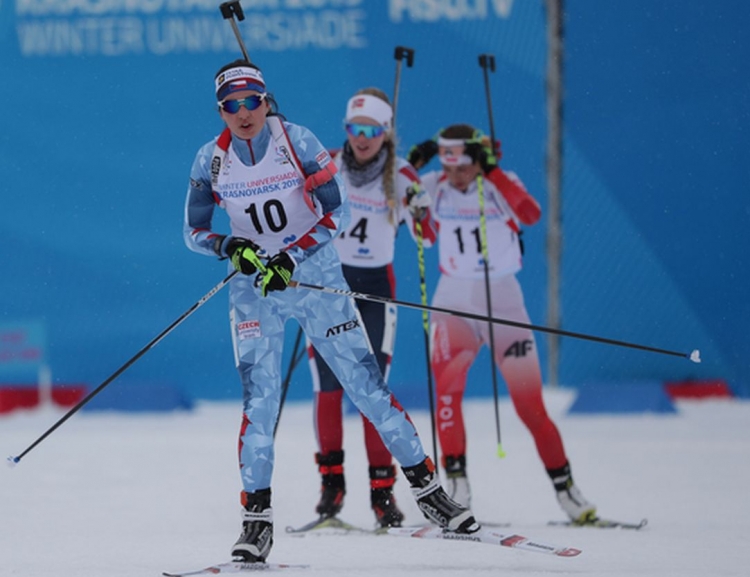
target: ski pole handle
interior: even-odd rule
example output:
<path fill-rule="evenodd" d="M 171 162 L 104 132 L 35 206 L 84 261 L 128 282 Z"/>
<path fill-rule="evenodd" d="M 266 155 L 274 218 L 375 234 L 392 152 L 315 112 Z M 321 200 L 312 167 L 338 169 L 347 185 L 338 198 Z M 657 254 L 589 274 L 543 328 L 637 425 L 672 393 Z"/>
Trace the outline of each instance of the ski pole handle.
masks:
<path fill-rule="evenodd" d="M 396 46 L 394 54 L 394 58 L 399 61 L 406 59 L 406 63 L 407 67 L 412 67 L 413 63 L 414 55 L 414 49 L 406 47 L 400 46 Z"/>

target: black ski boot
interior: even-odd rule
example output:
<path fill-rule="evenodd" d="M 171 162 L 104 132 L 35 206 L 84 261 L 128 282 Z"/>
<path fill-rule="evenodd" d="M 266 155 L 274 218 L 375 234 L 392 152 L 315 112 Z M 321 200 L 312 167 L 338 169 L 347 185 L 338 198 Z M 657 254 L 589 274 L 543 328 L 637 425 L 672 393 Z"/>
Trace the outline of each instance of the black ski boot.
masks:
<path fill-rule="evenodd" d="M 393 494 L 393 486 L 395 482 L 395 468 L 391 465 L 386 467 L 370 467 L 369 470 L 371 489 L 371 506 L 375 514 L 378 525 L 382 528 L 395 527 L 401 527 L 404 517 L 397 505 L 395 497 Z"/>
<path fill-rule="evenodd" d="M 330 518 L 336 516 L 341 510 L 344 504 L 345 488 L 345 481 L 343 473 L 343 469 L 344 451 L 337 451 L 324 455 L 316 452 L 316 461 L 318 464 L 322 479 L 320 500 L 316 506 L 316 512 L 323 518 Z"/>
<path fill-rule="evenodd" d="M 273 524 L 271 502 L 271 488 L 252 493 L 242 492 L 243 512 L 243 530 L 232 550 L 232 555 L 235 559 L 249 563 L 264 563 L 270 551 L 273 543 Z"/>
<path fill-rule="evenodd" d="M 472 533 L 479 530 L 480 526 L 469 509 L 463 507 L 450 498 L 439 483 L 435 473 L 435 467 L 429 457 L 416 466 L 401 468 L 410 483 L 412 492 L 423 515 L 429 520 L 448 530 L 458 533 Z"/>

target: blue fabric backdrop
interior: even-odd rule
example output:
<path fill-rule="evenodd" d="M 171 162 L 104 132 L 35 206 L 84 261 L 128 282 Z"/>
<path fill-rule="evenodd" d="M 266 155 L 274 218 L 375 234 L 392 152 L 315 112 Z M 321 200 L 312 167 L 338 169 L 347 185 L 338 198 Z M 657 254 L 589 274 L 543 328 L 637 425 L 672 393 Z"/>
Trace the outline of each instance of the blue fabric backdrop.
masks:
<path fill-rule="evenodd" d="M 42 321 L 46 329 L 49 361 L 55 381 L 99 384 L 224 277 L 225 265 L 189 252 L 181 240 L 182 211 L 189 169 L 196 149 L 222 128 L 211 94 L 214 71 L 240 54 L 231 29 L 220 17 L 218 2 L 203 0 L 4 0 L 0 5 L 0 156 L 2 163 L 0 322 Z M 566 3 L 564 221 L 562 300 L 564 328 L 676 350 L 702 349 L 704 363 L 563 338 L 559 381 L 570 387 L 593 381 L 724 378 L 741 392 L 750 378 L 746 353 L 750 350 L 747 253 L 750 206 L 748 162 L 750 105 L 747 72 L 750 16 L 741 0 L 664 2 L 636 1 Z M 489 129 L 479 53 L 494 54 L 498 69 L 491 77 L 495 127 L 504 147 L 503 166 L 515 170 L 546 208 L 546 14 L 542 0 L 388 0 L 244 0 L 246 19 L 240 26 L 252 58 L 261 67 L 287 118 L 312 129 L 329 148 L 343 143 L 342 119 L 346 100 L 357 89 L 374 84 L 392 93 L 395 74 L 394 46 L 415 48 L 415 67 L 402 69 L 398 124 L 401 152 L 449 123 L 468 122 Z M 114 386 L 151 382 L 176 387 L 192 398 L 239 398 L 228 329 L 226 293 L 217 295 L 123 375 Z M 391 382 L 406 405 L 425 403 L 425 366 L 420 312 L 403 309 Z M 525 269 L 520 273 L 533 323 L 546 323 L 545 222 L 527 231 Z M 398 298 L 419 302 L 416 250 L 405 233 L 399 239 L 397 264 Z M 471 372 L 470 395 L 491 395 L 488 355 L 484 352 Z M 290 398 L 310 397 L 309 372 L 302 366 L 293 383 Z M 427 264 L 430 293 L 436 284 L 436 261 L 430 251 Z M 539 349 L 546 364 L 546 336 L 538 334 Z M 288 345 L 297 329 L 290 325 Z"/>

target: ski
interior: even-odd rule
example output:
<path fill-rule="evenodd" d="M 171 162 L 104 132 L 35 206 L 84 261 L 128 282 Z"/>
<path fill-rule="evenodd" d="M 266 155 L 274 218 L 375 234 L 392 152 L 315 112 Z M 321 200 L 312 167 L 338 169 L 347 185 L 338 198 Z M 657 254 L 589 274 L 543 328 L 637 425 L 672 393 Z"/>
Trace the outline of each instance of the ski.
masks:
<path fill-rule="evenodd" d="M 549 521 L 548 525 L 554 526 L 575 527 L 587 527 L 611 529 L 624 529 L 639 530 L 646 526 L 649 521 L 645 518 L 637 522 L 626 522 L 597 517 L 593 519 L 582 522 L 569 520 L 563 521 Z"/>
<path fill-rule="evenodd" d="M 548 554 L 564 557 L 573 557 L 578 555 L 583 551 L 572 547 L 562 547 L 536 541 L 521 535 L 510 533 L 502 533 L 494 529 L 482 527 L 476 532 L 468 534 L 447 531 L 439 527 L 418 527 L 392 528 L 388 530 L 388 534 L 397 536 L 427 539 L 441 539 L 457 541 L 464 541 L 497 545 L 520 549 L 526 551 Z"/>
<path fill-rule="evenodd" d="M 251 563 L 245 562 L 233 561 L 214 565 L 198 570 L 179 572 L 162 572 L 163 577 L 187 577 L 207 575 L 213 575 L 223 573 L 241 573 L 261 571 L 274 571 L 292 569 L 308 569 L 310 565 L 296 564 L 266 563 L 265 562 Z"/>
<path fill-rule="evenodd" d="M 331 517 L 327 518 L 319 518 L 299 527 L 286 526 L 285 532 L 289 534 L 300 536 L 307 534 L 328 535 L 361 534 L 377 534 L 385 531 L 367 529 L 356 526 L 346 522 L 336 517 Z"/>

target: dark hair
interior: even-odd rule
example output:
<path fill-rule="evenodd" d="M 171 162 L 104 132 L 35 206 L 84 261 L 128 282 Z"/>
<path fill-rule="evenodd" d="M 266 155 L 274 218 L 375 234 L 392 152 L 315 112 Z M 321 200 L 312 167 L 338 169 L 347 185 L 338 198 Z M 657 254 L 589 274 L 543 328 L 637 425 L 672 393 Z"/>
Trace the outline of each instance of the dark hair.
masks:
<path fill-rule="evenodd" d="M 256 65 L 247 60 L 243 59 L 237 59 L 221 67 L 215 74 L 214 79 L 215 80 L 224 72 L 232 68 L 239 67 L 247 67 L 252 68 L 261 72 L 263 71 Z"/>
<path fill-rule="evenodd" d="M 455 124 L 442 129 L 439 135 L 445 138 L 455 139 L 470 140 L 474 139 L 481 140 L 485 135 L 479 130 L 468 124 Z"/>
<path fill-rule="evenodd" d="M 260 67 L 247 60 L 241 58 L 224 65 L 215 73 L 214 80 L 216 80 L 224 71 L 237 67 L 247 67 L 255 69 L 263 73 Z M 286 118 L 278 112 L 278 104 L 273 94 L 267 91 L 266 96 L 266 100 L 269 105 L 269 111 L 266 116 L 277 115 L 284 119 Z"/>

